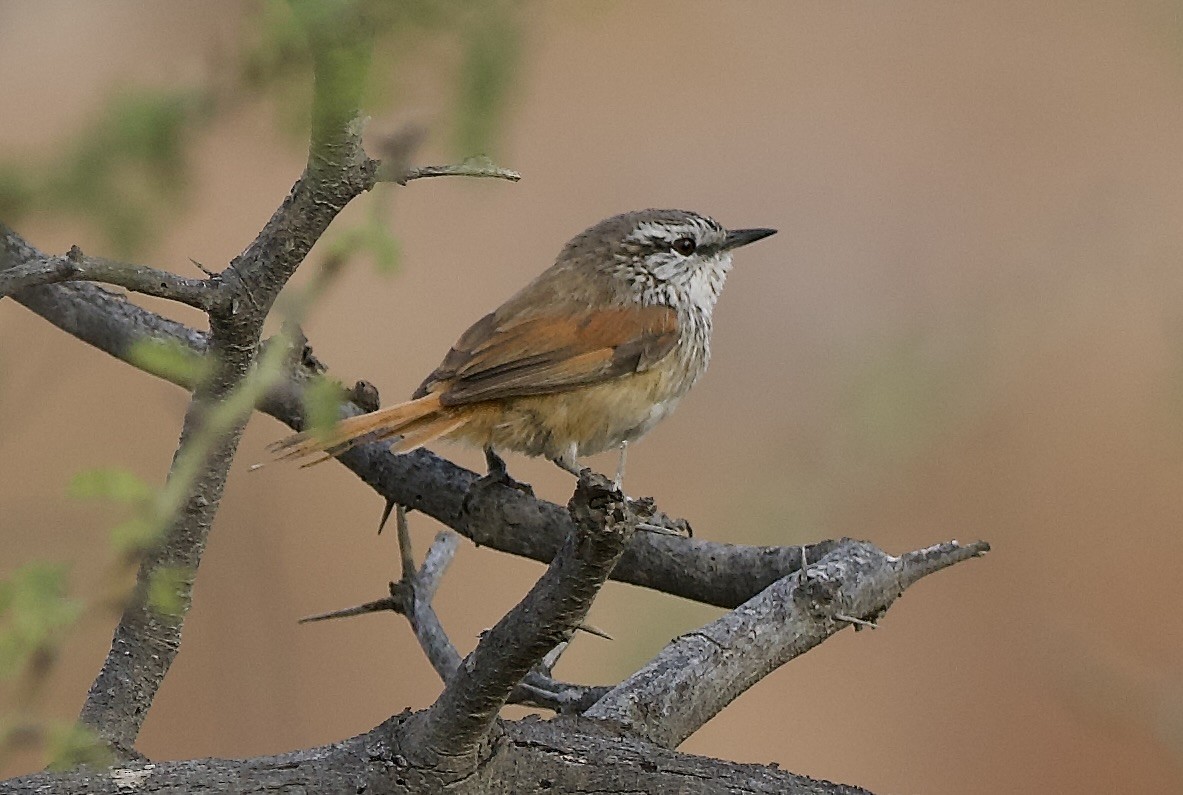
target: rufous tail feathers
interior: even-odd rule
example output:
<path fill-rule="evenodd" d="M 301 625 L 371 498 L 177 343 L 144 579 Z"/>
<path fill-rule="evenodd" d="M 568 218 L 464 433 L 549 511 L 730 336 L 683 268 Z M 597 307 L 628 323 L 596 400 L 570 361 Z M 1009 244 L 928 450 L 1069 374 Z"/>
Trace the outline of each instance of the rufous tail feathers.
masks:
<path fill-rule="evenodd" d="M 393 453 L 406 453 L 453 431 L 468 421 L 468 417 L 451 409 L 441 408 L 438 394 L 432 394 L 418 399 L 343 420 L 321 432 L 304 432 L 293 435 L 272 444 L 268 449 L 280 460 L 300 459 L 319 453 L 326 453 L 323 457 L 304 464 L 308 466 L 326 460 L 364 442 L 374 442 L 397 437 L 391 447 Z"/>

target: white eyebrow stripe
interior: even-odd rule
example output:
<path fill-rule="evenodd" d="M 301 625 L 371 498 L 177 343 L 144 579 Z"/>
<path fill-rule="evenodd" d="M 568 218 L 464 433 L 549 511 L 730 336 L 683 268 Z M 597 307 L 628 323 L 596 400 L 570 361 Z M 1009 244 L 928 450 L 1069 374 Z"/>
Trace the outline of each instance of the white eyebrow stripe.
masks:
<path fill-rule="evenodd" d="M 640 241 L 652 239 L 659 239 L 671 242 L 684 234 L 684 227 L 673 227 L 669 225 L 646 221 L 639 224 L 629 236 L 630 240 Z"/>
<path fill-rule="evenodd" d="M 671 243 L 679 238 L 689 236 L 694 238 L 698 243 L 702 244 L 716 236 L 720 236 L 725 232 L 718 223 L 707 217 L 690 215 L 675 221 L 669 220 L 647 220 L 639 222 L 626 238 L 628 242 L 643 243 L 657 241 Z"/>

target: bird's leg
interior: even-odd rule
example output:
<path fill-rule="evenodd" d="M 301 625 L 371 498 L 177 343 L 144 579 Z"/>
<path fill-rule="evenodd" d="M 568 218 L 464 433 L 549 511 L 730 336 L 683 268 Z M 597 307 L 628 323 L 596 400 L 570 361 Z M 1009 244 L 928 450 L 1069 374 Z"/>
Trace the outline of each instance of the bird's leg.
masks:
<path fill-rule="evenodd" d="M 509 479 L 507 467 L 504 461 L 495 451 L 490 445 L 484 448 L 487 471 L 486 478 L 495 479 L 502 481 Z"/>
<path fill-rule="evenodd" d="M 484 448 L 487 469 L 487 473 L 471 484 L 462 501 L 462 513 L 467 513 L 472 500 L 489 488 L 495 486 L 505 486 L 529 495 L 533 497 L 533 491 L 531 485 L 518 482 L 509 475 L 507 467 L 503 460 L 491 446 Z"/>
<path fill-rule="evenodd" d="M 554 464 L 577 477 L 580 476 L 583 468 L 579 466 L 576 454 L 576 448 L 573 443 L 562 455 L 554 457 L 550 459 Z"/>
<path fill-rule="evenodd" d="M 618 464 L 614 481 L 614 487 L 616 491 L 623 493 L 623 479 L 625 470 L 626 456 L 628 443 L 627 440 L 621 442 L 619 449 L 619 455 Z"/>
<path fill-rule="evenodd" d="M 533 495 L 532 489 L 529 485 L 518 482 L 509 474 L 506 464 L 491 446 L 485 446 L 484 452 L 488 472 L 473 485 L 482 488 L 495 484 L 502 485 Z"/>

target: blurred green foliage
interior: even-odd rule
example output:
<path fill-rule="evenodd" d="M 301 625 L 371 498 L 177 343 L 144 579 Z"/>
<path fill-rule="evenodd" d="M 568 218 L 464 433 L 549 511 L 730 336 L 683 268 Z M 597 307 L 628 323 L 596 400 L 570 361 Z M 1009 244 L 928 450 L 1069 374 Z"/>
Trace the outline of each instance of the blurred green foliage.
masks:
<path fill-rule="evenodd" d="M 760 529 L 752 543 L 801 543 L 831 534 L 834 525 L 841 525 L 854 503 L 907 468 L 938 454 L 941 442 L 985 409 L 988 391 L 982 388 L 983 374 L 989 372 L 983 342 L 985 335 L 967 330 L 963 337 L 913 331 L 881 338 L 859 340 L 855 345 L 832 355 L 826 397 L 817 407 L 814 421 L 793 430 L 793 448 L 780 450 L 776 462 L 777 479 L 774 490 L 762 479 L 741 486 L 729 515 L 742 517 L 742 526 Z"/>
<path fill-rule="evenodd" d="M 31 666 L 38 667 L 46 665 L 54 656 L 67 628 L 76 621 L 81 611 L 81 605 L 67 596 L 66 571 L 63 565 L 45 562 L 32 562 L 20 567 L 8 578 L 0 582 L 0 679 L 12 678 Z"/>
<path fill-rule="evenodd" d="M 207 127 L 244 104 L 267 103 L 277 109 L 277 125 L 290 145 L 299 146 L 307 133 L 314 51 L 329 44 L 342 85 L 334 92 L 346 107 L 359 98 L 366 113 L 381 113 L 399 100 L 409 60 L 429 61 L 435 72 L 451 74 L 451 131 L 443 131 L 456 148 L 456 158 L 491 150 L 517 62 L 522 4 L 514 0 L 263 0 L 248 14 L 233 56 L 216 58 L 220 70 L 199 83 L 171 89 L 124 87 L 52 155 L 38 160 L 16 152 L 0 158 L 0 218 L 12 225 L 30 212 L 89 222 L 108 239 L 111 256 L 131 257 L 153 243 L 183 207 L 191 182 L 190 148 Z M 391 269 L 398 256 L 393 237 L 370 229 L 347 240 L 351 252 L 371 254 L 380 267 Z"/>
<path fill-rule="evenodd" d="M 386 202 L 381 200 L 388 194 L 372 197 L 369 203 L 370 211 L 365 220 L 339 230 L 326 244 L 326 260 L 339 264 L 362 254 L 369 256 L 379 273 L 390 275 L 398 269 L 401 251 L 399 241 L 392 233 L 386 221 Z"/>
<path fill-rule="evenodd" d="M 303 397 L 306 430 L 314 434 L 326 432 L 340 417 L 340 409 L 347 396 L 344 388 L 335 380 L 319 375 L 304 388 Z"/>
<path fill-rule="evenodd" d="M 181 617 L 188 605 L 182 595 L 186 592 L 194 574 L 191 568 L 174 566 L 163 566 L 153 571 L 148 583 L 147 602 L 158 615 L 169 617 Z"/>
<path fill-rule="evenodd" d="M 456 154 L 462 156 L 488 151 L 493 141 L 516 69 L 520 40 L 519 25 L 503 4 L 489 3 L 481 6 L 482 10 L 466 22 L 464 56 L 459 76 L 454 138 Z"/>
<path fill-rule="evenodd" d="M 208 120 L 210 106 L 200 92 L 141 89 L 115 95 L 100 114 L 63 146 L 61 154 L 47 162 L 31 164 L 13 161 L 0 163 L 0 214 L 9 224 L 18 221 L 25 212 L 35 209 L 65 216 L 86 218 L 101 227 L 117 255 L 125 255 L 143 246 L 149 240 L 165 212 L 179 206 L 188 184 L 185 154 L 192 131 Z"/>
<path fill-rule="evenodd" d="M 101 498 L 123 503 L 145 504 L 152 497 L 154 490 L 138 476 L 127 470 L 111 468 L 84 470 L 73 476 L 68 488 L 68 496 L 78 499 Z"/>
<path fill-rule="evenodd" d="M 155 503 L 159 498 L 159 491 L 128 470 L 115 468 L 103 468 L 82 471 L 73 475 L 67 490 L 69 496 L 76 499 L 100 499 L 127 505 L 133 508 L 133 515 L 115 526 L 110 533 L 111 546 L 120 561 L 133 561 L 156 542 L 163 529 L 161 521 L 154 516 Z"/>
<path fill-rule="evenodd" d="M 150 338 L 145 338 L 135 343 L 128 353 L 130 362 L 138 368 L 173 382 L 192 387 L 201 382 L 209 373 L 211 364 L 206 357 L 196 354 L 190 349 L 173 340 Z"/>
<path fill-rule="evenodd" d="M 113 760 L 112 755 L 100 737 L 89 727 L 76 723 L 56 723 L 47 727 L 46 747 L 48 759 L 48 767 L 52 770 L 68 770 L 83 765 L 99 768 L 107 768 Z"/>
<path fill-rule="evenodd" d="M 516 65 L 521 15 L 517 0 L 262 0 L 249 15 L 233 56 L 215 59 L 221 72 L 209 74 L 202 83 L 172 88 L 124 87 L 50 155 L 39 159 L 12 152 L 0 156 L 0 220 L 13 225 L 32 212 L 71 224 L 83 219 L 104 234 L 114 256 L 129 257 L 153 243 L 183 207 L 192 181 L 191 148 L 208 127 L 243 105 L 265 103 L 277 109 L 277 128 L 307 135 L 315 56 L 331 60 L 332 95 L 341 101 L 323 111 L 331 117 L 359 106 L 372 115 L 397 102 L 409 59 L 429 59 L 433 72 L 451 75 L 452 130 L 443 131 L 462 157 L 491 149 Z M 87 608 L 122 609 L 130 595 L 132 573 L 174 519 L 217 440 L 251 410 L 288 368 L 293 341 L 283 332 L 262 353 L 254 372 L 224 401 L 213 407 L 174 461 L 168 482 L 156 489 L 128 470 L 107 467 L 76 474 L 67 489 L 73 498 L 110 500 L 130 508 L 130 515 L 109 533 L 114 597 L 92 594 L 81 600 L 70 597 L 65 568 L 44 562 L 27 563 L 0 584 L 0 683 L 14 684 L 19 708 L 0 720 L 0 756 L 17 745 L 39 743 L 55 769 L 109 761 L 101 740 L 85 727 L 36 719 L 36 697 L 65 636 Z M 388 227 L 389 193 L 369 197 L 366 219 L 352 228 L 334 228 L 324 242 L 327 258 L 311 286 L 292 302 L 291 320 L 296 323 L 342 263 L 364 253 L 385 273 L 397 268 L 401 249 Z M 190 388 L 209 376 L 210 360 L 176 344 L 148 339 L 129 352 L 134 365 Z M 179 617 L 186 611 L 191 569 L 167 566 L 156 569 L 146 583 L 146 602 L 164 619 Z M 324 377 L 311 382 L 304 396 L 310 427 L 326 427 L 337 418 L 345 390 Z M 338 123 L 339 117 L 311 121 Z"/>

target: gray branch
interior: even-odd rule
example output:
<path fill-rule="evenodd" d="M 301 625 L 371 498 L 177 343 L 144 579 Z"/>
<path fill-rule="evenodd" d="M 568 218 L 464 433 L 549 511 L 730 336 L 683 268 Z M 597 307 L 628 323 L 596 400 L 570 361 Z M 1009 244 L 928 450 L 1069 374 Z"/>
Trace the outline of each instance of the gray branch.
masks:
<path fill-rule="evenodd" d="M 752 599 L 717 620 L 670 643 L 653 660 L 591 707 L 584 715 L 613 723 L 631 734 L 664 747 L 675 748 L 743 692 L 783 664 L 809 650 L 847 626 L 876 621 L 908 586 L 926 575 L 988 551 L 989 546 L 982 541 L 964 547 L 953 541 L 893 558 L 866 542 L 851 542 L 806 569 L 777 581 Z"/>
<path fill-rule="evenodd" d="M 458 164 L 416 167 L 408 169 L 400 175 L 393 177 L 392 181 L 402 185 L 414 180 L 426 178 L 458 176 L 473 178 L 488 178 L 501 179 L 515 182 L 520 181 L 522 177 L 519 172 L 498 166 L 492 162 L 482 159 L 474 159 Z"/>
<path fill-rule="evenodd" d="M 784 795 L 868 795 L 866 790 L 808 778 L 764 765 L 745 765 L 683 754 L 637 740 L 601 732 L 584 722 L 531 720 L 506 723 L 491 743 L 488 760 L 468 777 L 450 785 L 410 761 L 404 744 L 406 715 L 362 735 L 338 743 L 300 751 L 245 760 L 208 759 L 141 764 L 109 770 L 81 769 L 62 773 L 44 772 L 0 784 L 1 795 L 113 795 L 203 792 L 252 793 L 417 793 L 446 791 L 453 795 L 589 793 L 761 793 Z"/>
<path fill-rule="evenodd" d="M 0 267 L 0 298 L 37 286 L 72 281 L 93 281 L 119 286 L 142 294 L 169 299 L 206 311 L 212 308 L 217 292 L 217 284 L 211 280 L 184 278 L 170 272 L 149 267 L 124 263 L 97 257 L 86 256 L 75 246 L 65 255 L 28 258 L 13 267 Z M 0 233 L 9 233 L 7 229 L 0 224 Z"/>
<path fill-rule="evenodd" d="M 383 179 L 402 183 L 435 176 L 520 177 L 484 161 L 418 169 L 406 166 L 415 135 L 394 138 L 385 171 L 361 147 L 358 74 L 369 60 L 371 26 L 363 7 L 344 3 L 339 25 L 312 25 L 315 83 L 309 156 L 304 173 L 254 242 L 221 273 L 204 280 L 83 256 L 76 248 L 62 258 L 43 254 L 0 225 L 0 298 L 8 295 L 71 333 L 126 361 L 140 339 L 171 339 L 208 358 L 212 372 L 193 385 L 184 373 L 156 372 L 193 391 L 169 481 L 185 489 L 159 544 L 143 556 L 134 594 L 116 629 L 110 652 L 87 697 L 80 719 L 98 732 L 130 768 L 35 775 L 0 784 L 0 792 L 240 791 L 512 791 L 858 792 L 778 771 L 680 755 L 670 749 L 766 673 L 847 625 L 871 622 L 914 580 L 988 548 L 944 545 L 894 559 L 863 543 L 839 541 L 800 547 L 743 547 L 634 531 L 639 524 L 666 524 L 650 502 L 624 500 L 599 476 L 582 476 L 567 510 L 501 484 L 473 489 L 478 476 L 424 451 L 395 457 L 381 444 L 354 449 L 340 459 L 388 501 L 426 512 L 479 544 L 551 563 L 547 571 L 520 603 L 494 626 L 462 662 L 429 605 L 450 554 L 446 544 L 435 545 L 418 572 L 405 544 L 402 592 L 391 594 L 420 637 L 436 645 L 425 649 L 446 682 L 442 694 L 428 710 L 393 717 L 369 733 L 331 746 L 244 761 L 202 760 L 151 765 L 138 760 L 133 742 L 177 651 L 191 589 L 249 409 L 222 426 L 211 421 L 219 407 L 230 406 L 256 364 L 264 320 L 285 284 L 343 206 Z M 646 668 L 614 689 L 563 687 L 549 678 L 550 668 L 608 576 L 735 610 L 718 621 L 671 644 Z M 87 281 L 100 281 L 203 308 L 210 318 L 208 335 L 161 317 Z M 299 431 L 304 426 L 302 392 L 318 369 L 310 354 L 258 406 Z M 510 698 L 536 698 L 595 718 L 560 715 L 550 721 L 501 722 L 497 713 Z M 178 615 L 162 615 L 148 601 L 153 576 L 167 568 L 183 572 Z M 348 413 L 377 400 L 360 381 Z M 200 461 L 195 475 L 179 476 L 181 460 Z M 816 563 L 799 575 L 803 556 Z"/>
<path fill-rule="evenodd" d="M 568 513 L 560 506 L 498 484 L 469 492 L 480 476 L 424 450 L 396 457 L 380 443 L 354 449 L 338 459 L 387 501 L 415 507 L 482 546 L 548 563 L 573 527 Z M 735 607 L 781 577 L 800 568 L 802 547 L 757 547 L 642 533 L 635 535 L 613 575 L 614 579 L 725 608 Z M 28 289 L 13 298 L 68 333 L 124 361 L 140 366 L 127 354 L 136 343 L 148 337 L 172 341 L 200 354 L 208 351 L 207 335 L 158 315 L 90 284 L 67 284 Z M 286 383 L 270 393 L 258 408 L 296 430 L 303 430 L 303 389 L 320 368 L 306 366 L 295 369 Z M 43 255 L 10 232 L 3 239 L 16 263 Z M 809 559 L 816 560 L 838 546 L 842 541 L 823 541 L 803 547 Z M 344 408 L 349 415 L 373 408 L 351 403 Z M 174 373 L 154 373 L 187 387 Z"/>
<path fill-rule="evenodd" d="M 461 664 L 463 659 L 449 637 L 432 605 L 434 594 L 457 549 L 459 535 L 451 531 L 442 531 L 437 534 L 426 555 L 422 566 L 415 570 L 411 554 L 405 509 L 398 507 L 398 522 L 400 549 L 403 560 L 401 581 L 390 583 L 390 594 L 382 598 L 351 607 L 320 614 L 301 619 L 301 624 L 385 612 L 394 612 L 406 618 L 425 656 L 443 682 L 448 683 Z M 612 689 L 607 686 L 587 686 L 558 681 L 549 674 L 552 664 L 541 664 L 530 670 L 509 697 L 508 703 L 539 707 L 563 714 L 579 714 Z"/>
<path fill-rule="evenodd" d="M 894 558 L 867 544 L 852 541 L 801 573 L 791 575 L 713 624 L 673 642 L 655 661 L 608 695 L 584 717 L 509 722 L 492 719 L 483 745 L 472 753 L 423 755 L 424 728 L 437 708 L 395 716 L 368 733 L 328 746 L 247 760 L 198 760 L 150 764 L 141 762 L 105 771 L 82 770 L 35 774 L 0 784 L 1 795 L 208 791 L 245 792 L 350 791 L 400 793 L 447 791 L 463 795 L 492 792 L 538 793 L 581 792 L 796 793 L 854 795 L 866 790 L 812 779 L 761 765 L 744 765 L 682 754 L 670 749 L 684 733 L 778 664 L 853 621 L 875 620 L 904 589 L 925 575 L 986 552 L 986 544 L 942 544 Z M 611 564 L 612 533 L 599 532 L 591 539 L 605 545 L 588 556 L 577 552 L 566 561 L 595 562 L 590 570 Z M 543 622 L 561 614 L 569 630 L 579 613 L 570 603 L 543 610 Z M 480 644 L 494 650 L 497 641 L 525 636 L 493 629 Z M 658 664 L 673 667 L 658 686 L 652 675 Z M 457 676 L 490 669 L 484 661 L 458 670 Z M 619 516 L 625 506 L 608 499 L 602 504 Z M 603 575 L 590 578 L 570 571 L 585 588 Z M 722 693 L 712 696 L 709 690 L 723 683 Z M 547 572 L 531 595 L 542 591 Z M 463 724 L 473 722 L 473 716 L 457 716 Z M 702 701 L 704 710 L 687 706 Z M 535 642 L 535 651 L 550 641 Z"/>
<path fill-rule="evenodd" d="M 448 680 L 442 694 L 421 717 L 422 727 L 416 743 L 416 753 L 432 758 L 457 759 L 474 754 L 516 686 L 557 645 L 568 640 L 583 621 L 596 595 L 616 564 L 635 529 L 638 518 L 606 478 L 585 472 L 580 478 L 568 507 L 576 527 L 549 567 L 525 598 L 482 637 L 479 643 Z"/>
<path fill-rule="evenodd" d="M 229 469 L 248 415 L 239 416 L 214 440 L 201 439 L 206 419 L 246 380 L 254 365 L 263 323 L 280 290 L 340 210 L 357 195 L 372 187 L 376 164 L 363 154 L 355 118 L 358 86 L 342 96 L 342 81 L 335 73 L 339 63 L 319 49 L 313 65 L 317 81 L 313 105 L 314 125 L 307 170 L 252 244 L 216 280 L 204 284 L 198 304 L 208 311 L 211 330 L 204 343 L 214 371 L 196 387 L 187 412 L 169 481 L 178 476 L 177 464 L 192 450 L 205 451 L 196 475 L 186 485 L 181 507 L 164 530 L 162 538 L 142 559 L 134 592 L 116 628 L 110 652 L 89 691 L 80 719 L 100 734 L 122 758 L 134 756 L 133 745 L 157 691 L 179 649 L 182 624 L 192 598 L 192 586 L 221 497 Z M 166 615 L 153 607 L 148 596 L 154 576 L 166 570 L 182 573 L 178 585 L 180 610 Z M 35 264 L 12 262 L 11 252 L 22 247 L 10 242 L 5 270 Z M 129 272 L 91 262 L 91 272 Z M 122 345 L 116 355 L 125 355 L 129 347 Z M 150 313 L 123 313 L 148 318 Z"/>

